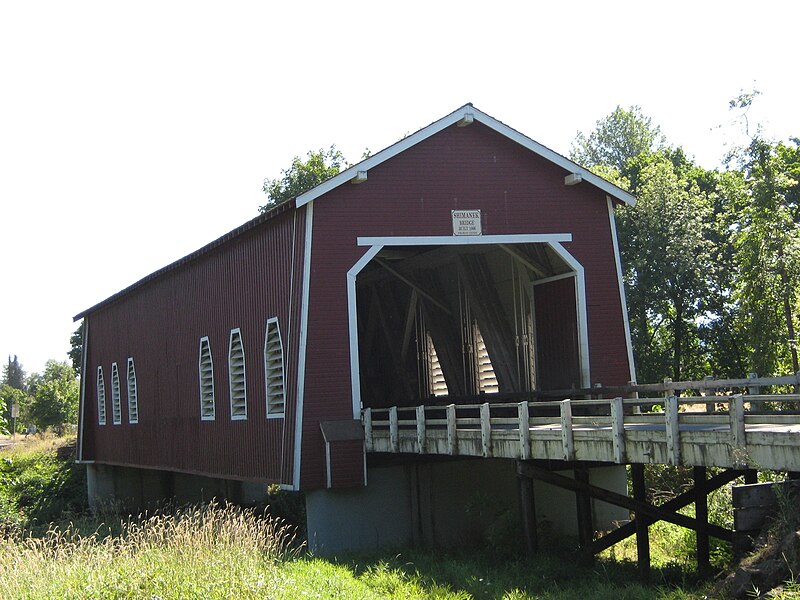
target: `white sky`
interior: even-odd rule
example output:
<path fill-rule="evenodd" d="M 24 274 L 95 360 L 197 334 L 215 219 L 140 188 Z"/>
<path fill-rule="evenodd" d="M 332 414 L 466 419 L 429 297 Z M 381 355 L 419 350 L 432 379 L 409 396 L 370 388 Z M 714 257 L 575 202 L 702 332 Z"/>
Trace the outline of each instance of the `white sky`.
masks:
<path fill-rule="evenodd" d="M 277 177 L 294 156 L 335 143 L 352 162 L 368 147 L 375 152 L 468 102 L 548 147 L 567 155 L 577 130 L 587 131 L 617 106 L 640 105 L 669 138 L 708 168 L 715 167 L 738 130 L 729 124 L 728 99 L 755 86 L 763 93 L 751 114 L 775 137 L 800 136 L 796 27 L 800 19 L 800 2 L 677 1 L 658 3 L 636 1 L 614 2 L 368 2 L 48 1 L 0 2 L 0 366 L 15 353 L 27 372 L 40 371 L 48 358 L 66 360 L 73 315 L 256 216 L 264 177 Z"/>

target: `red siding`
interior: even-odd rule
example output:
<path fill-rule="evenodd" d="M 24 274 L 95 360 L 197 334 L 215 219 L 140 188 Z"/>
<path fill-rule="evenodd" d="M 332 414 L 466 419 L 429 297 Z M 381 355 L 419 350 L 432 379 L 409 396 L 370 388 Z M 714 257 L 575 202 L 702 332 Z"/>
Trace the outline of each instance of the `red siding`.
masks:
<path fill-rule="evenodd" d="M 259 480 L 291 483 L 303 252 L 305 227 L 304 210 L 283 213 L 200 258 L 151 281 L 90 314 L 83 441 L 85 460 Z M 266 419 L 263 350 L 266 319 L 277 315 L 283 337 L 286 387 L 286 419 Z M 227 364 L 229 337 L 232 328 L 240 328 L 245 349 L 248 416 L 246 421 L 231 421 Z M 215 421 L 201 421 L 198 377 L 199 339 L 208 335 L 213 355 L 216 415 Z M 125 367 L 129 355 L 135 359 L 138 390 L 139 424 L 128 424 Z M 113 426 L 111 416 L 111 362 L 119 365 L 122 387 L 123 423 Z M 104 367 L 108 424 L 98 426 L 95 376 L 98 364 Z"/>
<path fill-rule="evenodd" d="M 352 417 L 348 336 L 346 272 L 367 250 L 357 246 L 357 236 L 452 236 L 451 209 L 482 209 L 483 234 L 573 233 L 573 241 L 564 245 L 586 270 L 588 329 L 592 380 L 609 385 L 625 383 L 630 377 L 614 255 L 605 194 L 587 183 L 569 187 L 563 184 L 567 172 L 477 122 L 466 128 L 450 127 L 369 171 L 369 180 L 359 186 L 343 185 L 314 201 L 312 269 L 303 432 L 301 485 L 305 488 L 324 486 L 324 446 L 318 422 L 327 419 L 344 419 Z"/>

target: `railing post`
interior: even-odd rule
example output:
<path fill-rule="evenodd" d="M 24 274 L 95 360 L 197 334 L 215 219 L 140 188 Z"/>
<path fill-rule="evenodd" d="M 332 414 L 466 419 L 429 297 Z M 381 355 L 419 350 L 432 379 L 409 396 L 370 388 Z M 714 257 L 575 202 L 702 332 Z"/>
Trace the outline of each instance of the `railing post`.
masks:
<path fill-rule="evenodd" d="M 455 404 L 449 404 L 446 408 L 447 432 L 448 455 L 456 455 L 458 450 L 457 445 L 456 409 Z"/>
<path fill-rule="evenodd" d="M 757 385 L 751 385 L 747 387 L 748 395 L 759 395 L 761 391 L 761 386 Z M 748 374 L 748 379 L 752 381 L 758 379 L 758 373 L 752 372 Z"/>
<path fill-rule="evenodd" d="M 704 387 L 701 391 L 701 395 L 705 397 L 712 396 L 716 396 L 716 389 L 711 387 Z M 706 413 L 710 414 L 714 412 L 715 405 L 715 401 L 709 401 L 705 403 L 706 409 Z M 705 376 L 704 381 L 706 384 L 714 380 L 714 376 Z"/>
<path fill-rule="evenodd" d="M 389 417 L 390 437 L 391 451 L 395 453 L 399 452 L 399 442 L 398 419 L 398 413 L 397 406 L 392 406 L 389 410 Z"/>
<path fill-rule="evenodd" d="M 373 451 L 372 422 L 372 415 L 371 408 L 366 408 L 363 412 L 363 424 L 365 432 L 365 443 L 366 451 L 369 452 Z"/>
<path fill-rule="evenodd" d="M 667 456 L 668 464 L 673 465 L 679 465 L 681 461 L 680 434 L 679 425 L 678 398 L 673 395 L 666 398 L 665 411 L 666 441 L 667 445 Z"/>
<path fill-rule="evenodd" d="M 527 460 L 531 458 L 530 436 L 530 429 L 529 406 L 528 401 L 518 403 L 518 423 L 519 431 L 520 453 L 520 458 L 523 460 Z"/>
<path fill-rule="evenodd" d="M 490 408 L 489 403 L 483 403 L 480 407 L 481 435 L 482 443 L 482 451 L 483 457 L 491 457 L 491 431 Z"/>
<path fill-rule="evenodd" d="M 419 454 L 424 454 L 426 450 L 426 430 L 425 409 L 425 405 L 419 405 L 416 409 L 417 444 L 417 450 Z"/>
<path fill-rule="evenodd" d="M 748 464 L 744 415 L 744 402 L 742 394 L 738 394 L 731 397 L 729 403 L 730 424 L 732 455 L 732 461 L 735 468 L 746 468 Z"/>
<path fill-rule="evenodd" d="M 565 399 L 560 402 L 561 431 L 564 460 L 573 460 L 575 456 L 574 443 L 572 427 L 572 412 L 570 399 Z"/>
<path fill-rule="evenodd" d="M 622 397 L 616 397 L 610 400 L 611 423 L 612 441 L 614 460 L 616 464 L 622 464 L 626 462 L 625 436 L 624 423 L 624 405 Z"/>

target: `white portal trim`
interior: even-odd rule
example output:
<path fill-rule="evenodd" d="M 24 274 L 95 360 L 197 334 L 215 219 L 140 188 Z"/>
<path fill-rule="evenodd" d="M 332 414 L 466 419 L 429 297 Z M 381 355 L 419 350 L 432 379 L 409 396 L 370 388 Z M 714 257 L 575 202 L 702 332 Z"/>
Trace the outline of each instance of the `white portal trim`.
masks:
<path fill-rule="evenodd" d="M 575 276 L 575 273 L 570 271 L 565 273 L 531 281 L 531 284 L 534 286 L 540 285 L 568 278 L 571 278 Z"/>
<path fill-rule="evenodd" d="M 572 233 L 560 233 L 558 234 L 527 234 L 475 236 L 365 237 L 357 238 L 358 246 L 371 246 L 347 272 L 348 322 L 350 353 L 353 419 L 360 419 L 361 411 L 360 376 L 360 366 L 358 348 L 358 330 L 356 284 L 356 278 L 363 268 L 386 246 L 445 245 L 505 244 L 524 243 L 546 243 L 573 269 L 572 273 L 556 276 L 557 278 L 576 276 L 576 304 L 578 316 L 579 361 L 581 366 L 582 387 L 590 386 L 588 326 L 584 269 L 580 262 L 562 246 L 561 242 L 572 242 Z"/>
<path fill-rule="evenodd" d="M 335 188 L 352 180 L 361 171 L 368 171 L 450 126 L 458 123 L 464 119 L 471 119 L 479 122 L 509 139 L 560 167 L 569 173 L 578 175 L 585 181 L 625 203 L 635 206 L 635 198 L 631 194 L 548 148 L 479 110 L 470 104 L 466 104 L 455 111 L 338 174 L 296 198 L 296 206 L 301 207 Z"/>
<path fill-rule="evenodd" d="M 400 246 L 433 245 L 450 246 L 531 243 L 551 243 L 572 242 L 572 233 L 557 233 L 555 234 L 520 234 L 473 236 L 436 236 L 382 237 L 357 237 L 357 246 Z"/>
<path fill-rule="evenodd" d="M 576 305 L 578 316 L 578 325 L 579 358 L 581 369 L 581 386 L 585 388 L 591 386 L 591 379 L 589 355 L 588 324 L 588 318 L 584 269 L 580 262 L 573 256 L 558 242 L 550 243 L 551 249 L 557 253 L 573 270 L 576 278 Z"/>
<path fill-rule="evenodd" d="M 308 331 L 309 300 L 310 296 L 312 239 L 313 225 L 313 202 L 308 202 L 306 210 L 306 227 L 304 245 L 303 275 L 300 328 L 298 354 L 298 366 L 296 399 L 295 422 L 293 480 L 292 486 L 294 490 L 300 490 L 300 476 L 302 441 L 303 411 Z"/>
<path fill-rule="evenodd" d="M 360 378 L 360 365 L 358 351 L 358 331 L 356 285 L 356 278 L 358 274 L 380 251 L 384 246 L 380 244 L 371 247 L 350 269 L 347 274 L 348 318 L 350 349 L 352 405 L 354 419 L 360 419 L 361 411 Z"/>
<path fill-rule="evenodd" d="M 636 373 L 628 311 L 624 286 L 623 272 L 617 234 L 614 207 L 612 198 L 607 195 L 607 202 L 610 228 L 614 252 L 621 307 L 623 319 L 624 331 L 626 338 L 626 345 L 627 349 L 630 373 L 630 382 L 636 382 Z"/>

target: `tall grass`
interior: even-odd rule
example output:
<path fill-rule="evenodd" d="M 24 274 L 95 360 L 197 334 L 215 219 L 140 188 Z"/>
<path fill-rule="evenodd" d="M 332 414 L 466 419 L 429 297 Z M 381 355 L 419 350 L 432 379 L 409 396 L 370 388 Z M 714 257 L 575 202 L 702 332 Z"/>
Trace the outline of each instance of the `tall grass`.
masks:
<path fill-rule="evenodd" d="M 51 528 L 42 538 L 8 531 L 0 543 L 0 597 L 5 598 L 256 598 L 273 596 L 278 586 L 277 564 L 297 551 L 293 531 L 276 519 L 256 515 L 253 511 L 225 505 L 212 504 L 208 506 L 180 509 L 173 513 L 127 519 L 119 524 L 120 535 L 83 534 L 72 528 Z"/>

